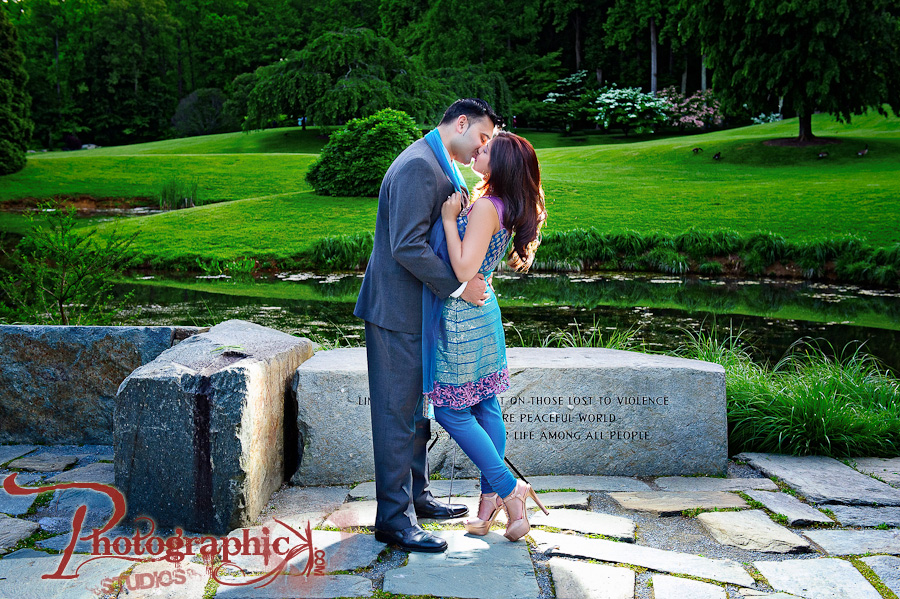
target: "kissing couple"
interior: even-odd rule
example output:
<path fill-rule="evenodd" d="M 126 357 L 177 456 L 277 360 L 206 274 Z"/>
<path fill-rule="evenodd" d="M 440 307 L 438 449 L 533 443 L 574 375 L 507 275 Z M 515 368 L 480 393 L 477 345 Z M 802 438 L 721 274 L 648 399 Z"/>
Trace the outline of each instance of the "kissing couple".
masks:
<path fill-rule="evenodd" d="M 530 485 L 514 477 L 504 462 L 506 432 L 497 395 L 509 387 L 505 340 L 499 307 L 489 278 L 513 243 L 507 263 L 516 270 L 525 271 L 531 266 L 546 214 L 538 161 L 532 145 L 523 138 L 500 129 L 503 121 L 484 100 L 471 98 L 455 101 L 446 111 L 438 127 L 406 148 L 391 164 L 380 187 L 373 248 L 354 312 L 365 324 L 377 506 L 374 538 L 410 551 L 439 552 L 446 550 L 447 541 L 419 527 L 418 518 L 448 519 L 467 515 L 467 506 L 437 501 L 430 492 L 426 444 L 431 435 L 431 413 L 481 471 L 478 515 L 464 523 L 469 534 L 486 535 L 501 509 L 507 510 L 506 538 L 515 542 L 530 531 L 524 502 L 529 496 L 546 512 Z M 481 178 L 471 195 L 456 163 L 469 165 Z"/>

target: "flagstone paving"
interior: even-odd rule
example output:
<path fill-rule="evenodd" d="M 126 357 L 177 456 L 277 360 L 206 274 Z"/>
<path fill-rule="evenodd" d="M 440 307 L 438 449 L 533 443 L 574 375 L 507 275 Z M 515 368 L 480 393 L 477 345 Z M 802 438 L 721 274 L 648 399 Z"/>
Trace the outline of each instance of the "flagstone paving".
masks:
<path fill-rule="evenodd" d="M 0 514 L 0 552 L 5 552 L 16 545 L 20 541 L 27 538 L 39 529 L 39 525 L 33 522 Z"/>
<path fill-rule="evenodd" d="M 697 519 L 717 542 L 754 551 L 777 553 L 790 553 L 807 551 L 811 548 L 808 542 L 786 528 L 775 523 L 761 510 L 751 510 L 740 512 L 708 512 L 699 514 Z"/>
<path fill-rule="evenodd" d="M 736 457 L 749 463 L 770 476 L 775 476 L 781 479 L 810 501 L 816 503 L 834 503 L 858 505 L 869 505 L 873 504 L 893 506 L 900 506 L 900 490 L 867 476 L 832 458 L 821 456 L 794 456 L 753 453 L 743 453 Z"/>
<path fill-rule="evenodd" d="M 2 445 L 0 448 L 0 464 L 4 464 L 9 461 L 20 457 L 35 450 L 39 446 L 31 445 Z"/>
<path fill-rule="evenodd" d="M 48 478 L 46 482 L 51 483 L 78 482 L 88 482 L 106 484 L 114 484 L 114 464 L 103 462 L 97 462 L 88 465 L 70 470 Z"/>
<path fill-rule="evenodd" d="M 15 516 L 26 513 L 37 497 L 37 494 L 25 495 L 10 495 L 0 487 L 0 513 Z"/>
<path fill-rule="evenodd" d="M 373 535 L 323 530 L 313 530 L 312 535 L 312 542 L 315 549 L 324 551 L 325 573 L 354 570 L 367 567 L 375 561 L 386 545 L 376 540 Z M 232 563 L 248 572 L 269 572 L 282 563 L 287 549 L 299 543 L 300 539 L 282 527 L 270 531 L 270 538 L 285 537 L 287 541 L 280 543 L 278 549 L 285 550 L 278 554 L 269 556 L 267 561 L 263 555 L 247 555 L 241 554 L 228 558 Z M 292 568 L 303 572 L 308 562 L 309 553 L 305 551 L 283 564 L 282 571 L 286 572 Z M 251 539 L 263 537 L 260 526 L 248 530 L 247 537 Z M 243 540 L 243 529 L 238 529 L 228 535 Z M 306 533 L 300 529 L 301 535 Z"/>
<path fill-rule="evenodd" d="M 694 580 L 663 575 L 653 575 L 652 580 L 655 599 L 727 599 L 725 589 L 719 586 Z"/>
<path fill-rule="evenodd" d="M 56 573 L 62 557 L 28 549 L 22 549 L 6 556 L 0 562 L 0 597 L 14 597 L 18 599 L 98 599 L 95 590 L 102 589 L 102 580 L 117 577 L 132 564 L 118 559 L 100 559 L 86 563 L 92 556 L 82 555 L 73 555 L 67 565 L 64 574 L 71 575 L 75 569 L 79 568 L 78 577 L 73 579 L 42 579 L 43 575 Z"/>
<path fill-rule="evenodd" d="M 523 541 L 512 543 L 499 534 L 492 532 L 480 537 L 467 534 L 463 531 L 444 531 L 435 533 L 447 541 L 449 547 L 445 552 L 436 554 L 410 553 L 408 565 L 386 573 L 383 591 L 398 594 L 425 595 L 479 599 L 539 599 L 540 594 L 527 544 Z"/>
<path fill-rule="evenodd" d="M 556 595 L 556 599 L 634 599 L 635 593 L 635 573 L 627 568 L 584 562 L 565 558 L 553 557 L 548 563 L 553 578 Z"/>
<path fill-rule="evenodd" d="M 501 536 L 506 516 L 501 512 L 494 530 L 484 538 L 466 534 L 460 524 L 478 509 L 478 479 L 454 479 L 452 501 L 468 504 L 471 514 L 451 521 L 420 520 L 424 526 L 451 540 L 451 551 L 443 555 L 413 554 L 376 542 L 371 533 L 375 515 L 374 484 L 326 487 L 281 487 L 248 531 L 258 534 L 263 526 L 296 544 L 296 534 L 275 521 L 279 520 L 297 531 L 340 526 L 343 530 L 313 530 L 313 546 L 324 551 L 329 576 L 300 576 L 308 555 L 295 556 L 287 568 L 294 575 L 280 576 L 264 587 L 237 584 L 249 581 L 236 569 L 223 572 L 234 585 L 219 585 L 215 597 L 279 598 L 372 596 L 374 590 L 451 597 L 490 597 L 636 599 L 664 599 L 668 596 L 748 598 L 752 597 L 817 599 L 845 597 L 868 599 L 873 589 L 850 562 L 825 556 L 870 553 L 900 554 L 900 530 L 871 530 L 882 523 L 896 526 L 896 508 L 877 501 L 900 491 L 836 461 L 801 458 L 748 454 L 743 458 L 797 489 L 800 499 L 783 492 L 751 465 L 729 463 L 728 478 L 698 477 L 539 476 L 529 479 L 552 512 L 546 517 L 528 503 L 533 528 L 529 538 L 513 544 Z M 22 549 L 0 560 L 0 599 L 10 596 L 6 587 L 11 571 L 34 580 L 16 589 L 15 599 L 70 597 L 114 598 L 93 592 L 133 564 L 108 558 L 87 564 L 81 571 L 100 570 L 91 580 L 41 580 L 39 574 L 54 570 L 60 556 Z M 16 507 L 29 530 L 64 533 L 36 543 L 35 547 L 62 550 L 69 544 L 72 511 L 82 503 L 90 504 L 88 515 L 105 522 L 111 506 L 104 494 L 69 490 L 29 515 L 27 507 Z M 0 459 L 13 460 L 36 449 L 39 457 L 79 457 L 79 467 L 65 472 L 49 470 L 18 474 L 18 482 L 84 480 L 93 472 L 110 482 L 111 465 L 96 462 L 113 456 L 106 446 L 16 447 L 0 446 Z M 184 565 L 197 574 L 178 585 L 165 585 L 177 571 L 176 565 L 159 563 L 138 565 L 126 596 L 132 599 L 159 597 L 202 599 L 206 579 L 203 564 Z M 862 559 L 889 589 L 898 589 L 900 557 L 874 555 Z M 797 532 L 813 542 L 807 554 L 770 554 L 773 531 L 804 543 Z M 849 463 L 886 481 L 897 468 L 894 461 L 858 459 Z M 776 514 L 785 514 L 792 531 L 777 524 L 762 511 L 748 509 L 738 492 L 744 493 Z M 230 559 L 248 571 L 264 572 L 275 563 L 251 555 Z M 751 521 L 721 538 L 703 528 L 710 521 L 724 522 L 727 529 L 744 520 Z M 755 582 L 744 564 L 764 564 L 772 580 Z M 431 481 L 434 494 L 444 501 L 451 481 Z M 814 499 L 837 516 L 837 523 L 806 502 Z M 133 529 L 122 526 L 106 536 L 133 536 Z M 681 512 L 696 509 L 714 511 L 687 518 Z M 19 498 L 0 493 L 0 508 Z M 795 526 L 823 524 L 829 529 L 799 530 Z M 820 467 L 837 474 L 830 479 L 813 471 Z M 75 552 L 91 550 L 89 542 L 79 541 Z M 70 569 L 91 556 L 75 555 Z M 559 534 L 540 529 L 543 525 L 567 532 Z M 841 530 L 848 526 L 867 526 L 869 530 Z M 154 588 L 137 588 L 154 578 Z"/>
<path fill-rule="evenodd" d="M 533 526 L 543 525 L 565 530 L 570 530 L 588 534 L 602 535 L 620 541 L 633 542 L 635 533 L 635 523 L 630 519 L 580 510 L 566 509 L 551 509 L 549 515 L 538 512 L 528 518 Z"/>
<path fill-rule="evenodd" d="M 204 566 L 189 562 L 184 562 L 173 564 L 164 560 L 137 564 L 127 577 L 123 577 L 123 583 L 128 592 L 119 594 L 124 599 L 178 599 L 202 599 L 209 576 Z"/>
<path fill-rule="evenodd" d="M 839 522 L 845 526 L 874 527 L 885 524 L 894 527 L 900 527 L 900 507 L 888 507 L 884 508 L 864 506 L 850 506 L 834 505 L 829 507 Z"/>
<path fill-rule="evenodd" d="M 589 502 L 589 494 L 582 492 L 554 492 L 538 492 L 539 498 L 546 508 L 559 508 L 566 507 L 582 509 L 587 509 Z"/>
<path fill-rule="evenodd" d="M 861 558 L 861 561 L 874 571 L 883 583 L 897 595 L 900 596 L 900 558 L 891 556 L 872 556 Z"/>
<path fill-rule="evenodd" d="M 322 525 L 323 528 L 333 528 L 346 529 L 356 527 L 374 527 L 377 507 L 377 502 L 373 500 L 365 500 L 363 501 L 354 501 L 346 503 L 329 515 Z"/>
<path fill-rule="evenodd" d="M 854 460 L 856 469 L 867 474 L 872 475 L 885 482 L 895 486 L 900 486 L 900 457 L 894 458 L 855 458 Z"/>
<path fill-rule="evenodd" d="M 747 586 L 753 585 L 753 580 L 740 564 L 731 560 L 712 559 L 695 555 L 662 550 L 600 539 L 595 539 L 533 530 L 530 534 L 540 551 L 560 556 L 572 556 L 615 563 L 625 563 L 663 572 L 685 574 L 702 578 Z"/>
<path fill-rule="evenodd" d="M 370 597 L 372 593 L 372 582 L 365 577 L 353 575 L 327 575 L 323 576 L 279 575 L 270 584 L 260 587 L 246 583 L 247 577 L 224 576 L 220 578 L 227 584 L 218 586 L 215 596 L 218 599 L 327 599 L 339 597 Z"/>
<path fill-rule="evenodd" d="M 713 491 L 736 491 L 757 490 L 778 491 L 777 485 L 768 478 L 724 478 L 702 477 L 660 477 L 653 481 L 661 489 L 668 491 L 706 492 Z"/>
<path fill-rule="evenodd" d="M 645 492 L 621 492 L 609 493 L 609 496 L 623 508 L 638 511 L 652 512 L 661 515 L 679 515 L 683 510 L 700 509 L 729 508 L 741 508 L 748 507 L 745 501 L 739 496 L 733 493 L 716 491 L 708 492 L 681 492 L 659 491 L 647 491 Z"/>
<path fill-rule="evenodd" d="M 840 559 L 825 558 L 813 560 L 788 560 L 779 562 L 759 561 L 753 564 L 775 589 L 810 599 L 881 599 L 881 595 L 850 562 Z"/>
<path fill-rule="evenodd" d="M 833 520 L 820 511 L 802 502 L 787 493 L 779 492 L 775 493 L 764 491 L 747 491 L 747 495 L 752 499 L 761 503 L 768 509 L 774 513 L 783 515 L 787 518 L 789 526 L 806 526 L 814 524 L 834 524 Z"/>
<path fill-rule="evenodd" d="M 10 462 L 8 466 L 11 468 L 29 471 L 60 471 L 74 464 L 78 461 L 78 456 L 66 455 L 38 454 L 36 455 L 28 455 Z"/>
<path fill-rule="evenodd" d="M 830 555 L 856 555 L 868 553 L 883 553 L 895 555 L 900 555 L 900 530 L 812 530 L 803 532 L 809 539 L 821 547 Z"/>

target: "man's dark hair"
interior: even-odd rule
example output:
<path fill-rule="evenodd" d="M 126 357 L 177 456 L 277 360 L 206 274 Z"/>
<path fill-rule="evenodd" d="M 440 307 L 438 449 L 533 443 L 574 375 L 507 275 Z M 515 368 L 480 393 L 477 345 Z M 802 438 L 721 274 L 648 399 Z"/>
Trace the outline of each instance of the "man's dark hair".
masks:
<path fill-rule="evenodd" d="M 488 117 L 496 127 L 503 127 L 503 119 L 492 108 L 487 102 L 479 98 L 466 98 L 455 101 L 446 111 L 440 123 L 441 125 L 449 123 L 456 120 L 459 116 L 464 115 L 470 120 L 484 117 Z"/>

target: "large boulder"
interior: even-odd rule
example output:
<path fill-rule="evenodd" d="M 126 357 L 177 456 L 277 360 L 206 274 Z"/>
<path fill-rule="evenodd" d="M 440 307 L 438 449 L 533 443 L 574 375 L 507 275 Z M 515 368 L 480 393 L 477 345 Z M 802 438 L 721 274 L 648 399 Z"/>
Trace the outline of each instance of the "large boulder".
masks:
<path fill-rule="evenodd" d="M 196 327 L 144 326 L 74 326 L 2 325 L 0 332 L 0 443 L 79 444 L 110 444 L 112 439 L 112 416 L 117 388 L 130 372 L 149 362 L 181 340 L 203 330 Z"/>
<path fill-rule="evenodd" d="M 507 350 L 511 387 L 499 397 L 507 430 L 507 455 L 525 476 L 554 474 L 652 476 L 725 473 L 728 455 L 725 380 L 724 368 L 712 363 L 658 355 L 594 348 L 511 348 Z M 344 348 L 321 352 L 298 368 L 293 384 L 298 400 L 298 422 L 302 459 L 292 481 L 296 484 L 345 484 L 374 478 L 365 348 Z M 448 477 L 455 462 L 457 475 L 471 475 L 477 472 L 462 452 L 454 449 L 445 432 L 435 423 L 433 430 L 440 436 L 429 456 L 432 468 Z"/>
<path fill-rule="evenodd" d="M 159 526 L 181 526 L 188 530 L 220 534 L 250 524 L 285 479 L 285 437 L 295 425 L 292 420 L 285 431 L 284 414 L 295 410 L 290 384 L 296 368 L 314 354 L 311 341 L 244 321 L 232 319 L 190 338 L 158 356 L 156 360 L 135 370 L 122 384 L 117 395 L 114 426 L 116 487 L 127 497 L 129 516 L 145 515 L 154 518 Z"/>

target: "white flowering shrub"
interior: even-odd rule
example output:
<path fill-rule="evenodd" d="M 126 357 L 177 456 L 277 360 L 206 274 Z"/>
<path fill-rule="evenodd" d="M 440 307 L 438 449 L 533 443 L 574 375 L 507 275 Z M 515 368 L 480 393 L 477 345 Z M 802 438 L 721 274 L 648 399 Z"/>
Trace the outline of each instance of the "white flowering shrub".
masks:
<path fill-rule="evenodd" d="M 768 114 L 762 113 L 755 117 L 750 117 L 754 124 L 761 124 L 775 122 L 782 120 L 783 116 L 779 113 L 774 113 Z"/>
<path fill-rule="evenodd" d="M 654 132 L 669 120 L 669 105 L 667 101 L 654 95 L 641 92 L 640 88 L 618 88 L 615 84 L 611 87 L 600 90 L 594 103 L 596 111 L 595 119 L 606 129 L 615 128 L 621 129 L 626 136 L 630 132 L 642 133 L 646 131 Z"/>
<path fill-rule="evenodd" d="M 567 77 L 557 80 L 555 91 L 549 92 L 543 102 L 543 111 L 546 121 L 563 130 L 568 131 L 590 119 L 592 115 L 591 104 L 592 96 L 586 91 L 587 71 L 583 70 L 574 73 Z"/>

